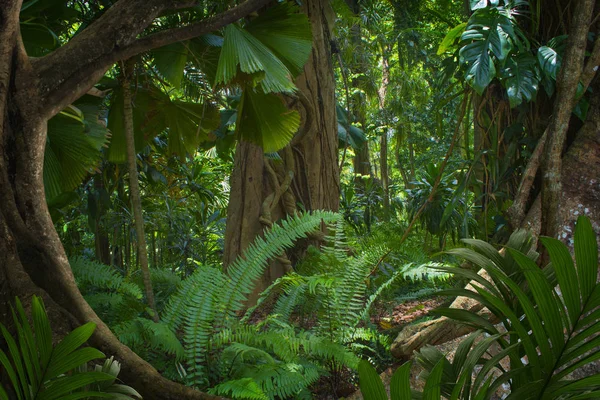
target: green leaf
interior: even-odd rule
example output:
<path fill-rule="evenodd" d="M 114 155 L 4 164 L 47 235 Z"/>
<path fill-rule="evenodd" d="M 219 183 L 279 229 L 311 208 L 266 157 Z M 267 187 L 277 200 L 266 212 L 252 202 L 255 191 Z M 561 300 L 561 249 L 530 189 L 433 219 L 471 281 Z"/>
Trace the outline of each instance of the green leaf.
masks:
<path fill-rule="evenodd" d="M 170 83 L 176 88 L 180 88 L 183 77 L 185 67 L 187 63 L 189 50 L 189 42 L 179 42 L 172 44 L 153 50 L 152 53 L 154 60 L 154 64 L 159 73 Z"/>
<path fill-rule="evenodd" d="M 291 78 L 291 73 L 283 63 L 266 45 L 242 28 L 235 24 L 230 24 L 225 29 L 225 36 L 217 70 L 216 84 L 230 84 L 238 73 L 238 65 L 242 73 L 255 76 L 264 92 L 292 92 L 296 90 Z"/>
<path fill-rule="evenodd" d="M 105 146 L 108 140 L 108 131 L 99 121 L 100 109 L 99 104 L 89 96 L 70 106 L 48 121 L 48 133 L 45 150 L 44 161 L 44 185 L 47 200 L 51 200 L 62 193 L 74 190 L 98 163 L 101 158 L 100 150 Z"/>
<path fill-rule="evenodd" d="M 42 366 L 46 367 L 52 355 L 53 348 L 52 347 L 52 333 L 47 315 L 41 300 L 37 296 L 32 298 L 32 317 L 34 324 L 36 342 L 40 357 L 39 361 Z M 20 302 L 18 302 L 17 307 L 22 309 Z M 25 319 L 24 324 L 28 323 Z"/>
<path fill-rule="evenodd" d="M 505 67 L 502 72 L 503 78 L 503 83 L 506 88 L 511 108 L 515 107 L 523 102 L 529 102 L 535 99 L 539 84 L 536 68 L 537 64 L 535 57 L 529 53 L 521 53 L 508 59 Z"/>
<path fill-rule="evenodd" d="M 55 380 L 48 386 L 46 390 L 42 391 L 37 398 L 37 400 L 57 400 L 62 399 L 72 392 L 80 389 L 88 385 L 114 379 L 112 375 L 101 372 L 86 372 L 62 377 Z"/>
<path fill-rule="evenodd" d="M 429 375 L 424 388 L 422 400 L 441 400 L 441 389 L 442 377 L 444 369 L 444 363 L 448 361 L 444 357 L 436 365 L 432 370 Z"/>
<path fill-rule="evenodd" d="M 89 322 L 75 329 L 71 332 L 55 347 L 53 356 L 59 359 L 65 358 L 74 351 L 86 342 L 93 333 L 96 327 L 95 323 Z"/>
<path fill-rule="evenodd" d="M 358 366 L 359 382 L 359 386 L 364 399 L 367 400 L 387 400 L 388 398 L 382 380 L 373 367 L 367 360 L 361 360 Z"/>
<path fill-rule="evenodd" d="M 307 61 L 312 49 L 312 36 L 310 24 L 307 15 L 299 12 L 299 8 L 294 4 L 284 2 L 270 8 L 263 12 L 246 26 L 246 30 L 271 50 L 285 65 L 294 77 L 300 74 L 303 70 L 304 65 Z"/>
<path fill-rule="evenodd" d="M 367 140 L 365 133 L 357 127 L 352 125 L 347 130 L 342 124 L 338 122 L 338 140 L 341 148 L 348 146 L 352 147 L 354 149 L 360 149 Z"/>
<path fill-rule="evenodd" d="M 570 319 L 571 327 L 576 323 L 582 311 L 580 288 L 574 264 L 568 249 L 563 243 L 556 239 L 547 237 L 539 238 L 546 249 L 547 249 L 560 285 L 561 292 L 567 308 Z"/>
<path fill-rule="evenodd" d="M 44 376 L 47 379 L 52 379 L 58 377 L 63 374 L 89 362 L 93 360 L 99 359 L 104 357 L 104 354 L 95 348 L 88 347 L 84 347 L 71 352 L 66 356 L 62 358 L 54 357 L 53 358 Z"/>
<path fill-rule="evenodd" d="M 411 362 L 407 362 L 398 368 L 392 376 L 390 384 L 390 400 L 411 400 L 412 398 L 410 384 L 410 371 L 412 363 Z"/>
<path fill-rule="evenodd" d="M 519 40 L 515 32 L 512 20 L 506 15 L 493 8 L 489 9 L 485 8 L 476 10 L 469 20 L 467 30 L 461 35 L 461 41 L 467 43 L 459 52 L 461 63 L 467 64 L 467 70 L 465 78 L 478 94 L 482 94 L 485 89 L 496 75 L 496 66 L 492 54 L 500 63 L 504 60 L 512 48 L 512 43 Z"/>
<path fill-rule="evenodd" d="M 300 125 L 300 114 L 296 111 L 288 110 L 280 97 L 274 94 L 265 94 L 258 90 L 246 89 L 243 93 L 238 108 L 238 115 L 236 125 L 236 133 L 240 139 L 254 143 L 262 147 L 265 152 L 272 152 L 280 150 L 287 145 L 297 131 Z"/>
<path fill-rule="evenodd" d="M 446 35 L 442 41 L 437 51 L 437 55 L 441 55 L 448 51 L 453 47 L 455 43 L 461 36 L 467 27 L 467 22 L 458 25 L 451 29 Z"/>

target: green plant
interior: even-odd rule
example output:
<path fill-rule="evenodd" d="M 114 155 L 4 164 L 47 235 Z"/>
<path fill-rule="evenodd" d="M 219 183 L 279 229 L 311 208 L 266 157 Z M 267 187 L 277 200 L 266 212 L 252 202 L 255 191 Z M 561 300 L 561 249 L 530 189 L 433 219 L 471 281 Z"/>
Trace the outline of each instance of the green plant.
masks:
<path fill-rule="evenodd" d="M 216 350 L 225 347 L 218 357 L 221 368 L 221 376 L 228 380 L 211 389 L 211 393 L 230 396 L 234 398 L 261 398 L 265 399 L 282 398 L 310 398 L 309 386 L 313 384 L 322 376 L 330 373 L 329 368 L 332 364 L 345 367 L 356 368 L 358 360 L 348 349 L 323 337 L 307 331 L 299 331 L 294 327 L 268 317 L 267 320 L 257 326 L 248 325 L 224 331 L 215 336 L 212 345 Z"/>
<path fill-rule="evenodd" d="M 511 333 L 508 337 L 499 336 L 498 343 L 510 358 L 510 370 L 497 379 L 505 379 L 510 374 L 511 398 L 536 399 L 594 398 L 600 395 L 600 374 L 576 380 L 568 378 L 572 372 L 600 358 L 600 325 L 598 321 L 600 301 L 600 286 L 597 281 L 598 269 L 598 250 L 596 236 L 589 220 L 585 217 L 580 217 L 577 222 L 574 237 L 575 264 L 567 247 L 557 239 L 545 237 L 539 238 L 549 255 L 550 263 L 544 269 L 540 269 L 531 258 L 517 250 L 506 248 L 516 266 L 512 273 L 501 268 L 497 263 L 498 254 L 481 243 L 480 251 L 486 254 L 478 264 L 492 277 L 494 285 L 480 277 L 476 280 L 480 285 L 460 291 L 462 295 L 475 299 L 485 306 L 499 319 L 506 330 Z M 496 328 L 467 312 L 458 314 L 442 312 L 473 325 L 493 335 L 500 335 Z M 509 292 L 514 300 L 511 304 L 503 300 Z M 472 254 L 470 250 L 462 250 L 465 255 Z M 481 380 L 475 382 L 475 386 L 485 383 Z M 519 274 L 524 279 L 519 284 Z"/>
<path fill-rule="evenodd" d="M 187 367 L 187 380 L 190 384 L 206 388 L 210 383 L 210 377 L 220 373 L 214 369 L 221 364 L 212 358 L 216 350 L 234 344 L 225 340 L 222 335 L 217 341 L 216 335 L 229 330 L 235 333 L 239 329 L 246 329 L 238 324 L 238 314 L 244 309 L 248 296 L 254 288 L 254 283 L 261 275 L 271 259 L 281 254 L 286 248 L 290 248 L 296 240 L 319 228 L 322 222 L 331 223 L 341 218 L 336 214 L 322 211 L 290 217 L 279 224 L 275 224 L 262 238 L 257 238 L 244 254 L 228 267 L 226 272 L 222 272 L 218 267 L 201 266 L 189 277 L 183 281 L 178 290 L 170 299 L 161 320 L 170 326 L 173 331 L 182 332 L 184 352 L 184 363 Z M 226 387 L 232 388 L 233 384 L 217 389 L 227 393 Z M 281 380 L 269 384 L 277 388 Z M 255 335 L 259 332 L 255 330 L 251 335 Z"/>
<path fill-rule="evenodd" d="M 359 386 L 364 399 L 367 400 L 388 400 L 388 396 L 383 381 L 369 362 L 362 360 L 359 364 L 358 370 L 359 376 Z M 389 399 L 394 400 L 411 400 L 415 398 L 410 386 L 410 371 L 411 363 L 407 362 L 397 369 L 392 376 L 389 389 L 390 393 Z M 419 393 L 421 399 L 436 400 L 441 399 L 440 394 L 440 386 L 442 375 L 442 369 L 443 365 L 440 362 L 431 373 L 425 385 L 423 393 Z"/>
<path fill-rule="evenodd" d="M 95 331 L 95 324 L 88 323 L 73 330 L 55 346 L 52 343 L 52 333 L 49 320 L 42 300 L 35 295 L 31 301 L 33 328 L 30 324 L 20 300 L 16 299 L 16 310 L 12 309 L 13 320 L 17 335 L 16 340 L 1 323 L 0 328 L 8 349 L 8 354 L 0 349 L 0 363 L 4 368 L 11 384 L 8 388 L 0 385 L 0 399 L 9 400 L 8 390 L 19 400 L 63 400 L 89 398 L 111 398 L 115 399 L 142 398 L 135 390 L 127 386 L 114 383 L 119 370 L 119 364 L 110 359 L 102 366 L 88 372 L 85 366 L 88 362 L 105 357 L 100 351 L 91 347 L 81 347 Z"/>
<path fill-rule="evenodd" d="M 342 219 L 334 226 L 330 227 L 326 244 L 319 250 L 313 249 L 305 260 L 298 266 L 297 271 L 286 275 L 279 279 L 263 292 L 256 307 L 260 308 L 265 304 L 274 304 L 269 311 L 270 318 L 285 324 L 295 324 L 320 337 L 325 338 L 332 343 L 343 345 L 357 355 L 369 358 L 373 362 L 379 365 L 385 365 L 389 360 L 389 338 L 378 331 L 377 326 L 370 320 L 371 310 L 384 293 L 389 292 L 401 280 L 427 270 L 429 266 L 417 266 L 411 263 L 403 263 L 385 274 L 379 268 L 390 251 L 380 246 L 369 246 L 356 253 L 350 255 Z M 256 310 L 250 308 L 244 318 L 248 319 Z M 332 376 L 339 371 L 338 366 L 332 365 Z"/>
<path fill-rule="evenodd" d="M 430 234 L 439 237 L 439 247 L 443 248 L 446 237 L 449 233 L 454 240 L 458 237 L 464 237 L 462 232 L 468 232 L 473 224 L 470 213 L 465 205 L 464 199 L 454 196 L 457 189 L 457 183 L 454 172 L 442 175 L 435 193 L 433 189 L 436 181 L 441 172 L 440 166 L 431 163 L 426 166 L 420 179 L 412 183 L 412 188 L 406 190 L 409 196 L 407 208 L 409 219 L 411 219 L 422 209 L 418 219 L 421 225 Z"/>
<path fill-rule="evenodd" d="M 600 309 L 600 285 L 597 281 L 598 269 L 598 246 L 591 222 L 585 217 L 580 217 L 577 222 L 574 242 L 575 264 L 566 246 L 556 239 L 545 237 L 540 238 L 550 257 L 550 263 L 542 270 L 534 263 L 535 255 L 531 250 L 528 255 L 516 249 L 508 247 L 504 256 L 486 243 L 474 240 L 469 242 L 476 249 L 457 249 L 453 250 L 484 269 L 491 276 L 488 280 L 472 272 L 460 271 L 456 273 L 478 282 L 467 289 L 455 290 L 451 293 L 473 298 L 489 309 L 501 323 L 502 330 L 475 313 L 467 310 L 440 309 L 439 313 L 481 329 L 462 341 L 452 363 L 438 350 L 432 347 L 423 348 L 416 358 L 428 372 L 423 398 L 487 399 L 503 384 L 510 385 L 510 394 L 506 399 L 587 399 L 600 397 L 600 374 L 579 378 L 569 378 L 570 374 L 600 358 Z M 361 375 L 361 387 L 372 399 L 386 398 L 379 381 L 364 363 L 358 368 Z M 409 364 L 404 364 L 392 379 L 392 386 L 403 390 L 401 397 L 393 397 L 397 390 L 392 388 L 392 398 L 407 399 Z M 499 362 L 507 357 L 511 367 L 505 370 Z M 479 341 L 474 340 L 484 331 L 488 336 Z M 499 345 L 499 350 L 491 352 L 491 345 Z M 429 384 L 433 392 L 427 392 Z"/>

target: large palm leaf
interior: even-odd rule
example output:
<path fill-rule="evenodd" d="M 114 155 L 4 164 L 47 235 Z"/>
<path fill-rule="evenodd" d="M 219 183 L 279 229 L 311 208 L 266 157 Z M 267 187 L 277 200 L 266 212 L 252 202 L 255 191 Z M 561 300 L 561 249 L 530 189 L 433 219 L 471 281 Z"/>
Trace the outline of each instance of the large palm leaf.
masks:
<path fill-rule="evenodd" d="M 577 222 L 575 233 L 575 264 L 566 246 L 556 239 L 543 237 L 541 241 L 550 255 L 551 265 L 541 270 L 532 259 L 518 250 L 507 248 L 508 253 L 515 263 L 512 273 L 498 265 L 499 254 L 470 253 L 470 259 L 479 259 L 496 284 L 485 282 L 460 291 L 461 295 L 476 299 L 489 309 L 500 321 L 509 334 L 499 338 L 498 342 L 508 353 L 511 371 L 520 371 L 510 378 L 511 392 L 509 399 L 537 399 L 600 398 L 600 375 L 579 379 L 569 378 L 572 372 L 600 358 L 600 296 L 600 286 L 597 282 L 598 266 L 598 250 L 595 234 L 588 219 L 581 216 Z M 500 334 L 497 329 L 468 311 L 441 310 L 441 313 L 479 327 L 492 334 Z M 484 382 L 482 377 L 476 384 Z M 460 271 L 460 275 L 469 275 Z"/>
<path fill-rule="evenodd" d="M 108 131 L 99 119 L 100 111 L 99 100 L 88 96 L 70 106 L 48 121 L 48 132 L 45 150 L 44 163 L 44 182 L 46 197 L 50 201 L 62 193 L 74 190 L 91 170 L 98 164 L 101 155 L 100 150 L 108 141 Z"/>

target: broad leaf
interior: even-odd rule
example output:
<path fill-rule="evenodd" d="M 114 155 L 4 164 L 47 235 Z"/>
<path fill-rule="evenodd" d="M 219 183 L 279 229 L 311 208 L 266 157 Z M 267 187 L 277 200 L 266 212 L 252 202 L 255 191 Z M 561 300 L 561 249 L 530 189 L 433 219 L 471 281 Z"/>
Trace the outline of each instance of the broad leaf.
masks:
<path fill-rule="evenodd" d="M 303 13 L 299 13 L 298 7 L 290 3 L 282 3 L 274 7 L 271 7 L 254 19 L 246 26 L 246 30 L 270 49 L 285 65 L 294 77 L 298 75 L 302 72 L 304 65 L 307 61 L 312 49 L 312 35 L 307 15 Z"/>
<path fill-rule="evenodd" d="M 291 79 L 291 73 L 279 58 L 263 43 L 244 29 L 235 24 L 231 24 L 226 27 L 223 46 L 221 52 L 217 69 L 216 84 L 230 84 L 238 74 L 238 66 L 241 72 L 253 76 L 265 92 L 292 92 L 296 89 Z"/>
<path fill-rule="evenodd" d="M 259 145 L 263 148 L 265 152 L 272 152 L 280 150 L 287 145 L 297 131 L 300 125 L 300 116 L 298 112 L 287 108 L 280 97 L 274 94 L 267 94 L 263 93 L 259 90 L 247 89 L 244 91 L 238 107 L 238 115 L 236 125 L 236 132 L 239 138 Z"/>
<path fill-rule="evenodd" d="M 189 49 L 189 42 L 178 42 L 153 50 L 152 54 L 154 58 L 154 64 L 161 75 L 176 88 L 180 88 L 183 77 L 185 67 L 188 59 Z"/>
<path fill-rule="evenodd" d="M 437 51 L 437 55 L 441 55 L 452 48 L 456 42 L 461 36 L 467 27 L 467 23 L 461 23 L 450 30 L 446 35 L 442 41 Z"/>
<path fill-rule="evenodd" d="M 467 64 L 466 81 L 475 89 L 477 93 L 482 94 L 485 89 L 496 75 L 497 70 L 495 60 L 502 63 L 513 47 L 512 43 L 518 41 L 513 22 L 505 13 L 500 13 L 497 8 L 485 9 L 477 9 L 470 19 L 466 30 L 461 37 L 461 41 L 467 43 L 459 52 L 461 62 Z"/>
<path fill-rule="evenodd" d="M 517 55 L 509 58 L 503 71 L 503 82 L 506 88 L 511 108 L 515 107 L 523 102 L 528 102 L 534 100 L 539 86 L 539 79 L 537 75 L 537 63 L 535 57 L 529 53 L 520 53 Z"/>
<path fill-rule="evenodd" d="M 387 400 L 388 398 L 382 380 L 373 367 L 367 360 L 361 360 L 358 365 L 359 381 L 359 386 L 364 399 L 367 400 Z"/>
<path fill-rule="evenodd" d="M 44 185 L 47 199 L 51 200 L 62 193 L 71 191 L 80 185 L 85 176 L 91 172 L 101 159 L 100 149 L 108 142 L 108 131 L 99 119 L 100 109 L 97 100 L 90 99 L 88 96 L 81 101 L 69 107 L 48 121 L 48 133 L 45 150 L 44 161 Z"/>

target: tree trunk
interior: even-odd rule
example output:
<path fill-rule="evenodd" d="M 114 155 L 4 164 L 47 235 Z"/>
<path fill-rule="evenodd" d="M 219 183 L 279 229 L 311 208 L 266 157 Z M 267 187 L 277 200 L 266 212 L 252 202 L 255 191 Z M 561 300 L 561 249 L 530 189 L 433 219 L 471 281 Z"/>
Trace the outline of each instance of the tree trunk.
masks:
<path fill-rule="evenodd" d="M 135 149 L 135 145 L 133 119 L 133 109 L 131 91 L 131 83 L 130 79 L 134 71 L 134 62 L 127 61 L 123 67 L 121 86 L 123 93 L 124 108 L 123 111 L 123 123 L 125 136 L 129 182 L 130 200 L 133 210 L 136 235 L 137 251 L 136 264 L 139 264 L 141 271 L 146 298 L 149 308 L 153 310 L 152 319 L 158 323 L 158 316 L 155 303 L 149 267 L 143 215 L 142 210 L 142 203 L 138 177 L 137 164 L 137 157 Z"/>
<path fill-rule="evenodd" d="M 274 163 L 264 157 L 262 149 L 250 143 L 240 142 L 236 149 L 234 169 L 231 179 L 231 188 L 225 239 L 224 264 L 228 265 L 240 255 L 256 237 L 262 234 L 263 229 L 284 216 L 295 212 L 298 202 L 304 210 L 315 210 L 320 209 L 337 210 L 339 206 L 339 185 L 337 129 L 335 113 L 334 83 L 330 46 L 331 29 L 327 15 L 332 15 L 328 0 L 309 0 L 304 3 L 303 9 L 309 15 L 313 36 L 313 50 L 302 75 L 295 81 L 299 90 L 298 97 L 302 122 L 299 132 L 289 145 L 280 154 L 283 162 Z M 278 262 L 274 262 L 258 284 L 249 302 L 254 302 L 260 292 L 275 279 L 283 275 L 291 266 L 284 255 Z"/>
<path fill-rule="evenodd" d="M 546 148 L 546 153 L 543 164 L 542 197 L 542 234 L 551 237 L 556 237 L 561 223 L 558 212 L 560 207 L 561 189 L 561 158 L 572 111 L 574 107 L 577 88 L 583 71 L 588 32 L 595 4 L 595 0 L 580 0 L 572 23 L 567 42 L 566 50 L 557 81 L 557 95 L 555 108 L 548 129 L 548 136 Z"/>
<path fill-rule="evenodd" d="M 389 222 L 390 214 L 389 178 L 388 163 L 388 132 L 386 128 L 380 137 L 380 160 L 381 180 L 383 191 L 383 202 L 384 220 Z M 382 79 L 381 86 L 378 92 L 379 98 L 379 106 L 381 112 L 385 120 L 387 115 L 385 110 L 387 90 L 390 78 L 390 68 L 385 49 L 382 55 Z M 385 125 L 387 126 L 387 121 L 385 121 Z"/>

